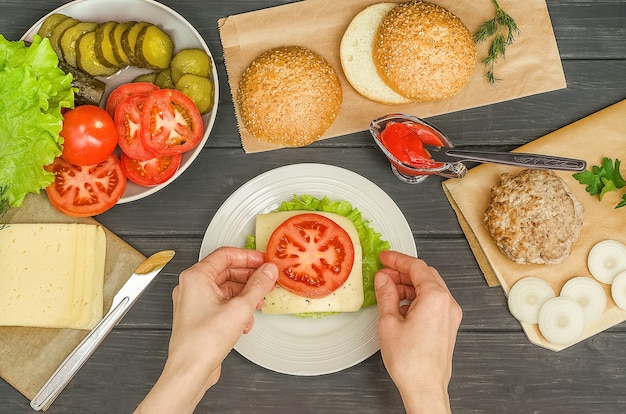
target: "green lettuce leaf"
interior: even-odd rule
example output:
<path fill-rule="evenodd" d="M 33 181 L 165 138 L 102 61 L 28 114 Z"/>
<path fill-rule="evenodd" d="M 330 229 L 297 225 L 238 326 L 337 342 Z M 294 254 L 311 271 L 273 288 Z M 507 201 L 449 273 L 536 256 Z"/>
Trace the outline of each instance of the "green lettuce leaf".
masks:
<path fill-rule="evenodd" d="M 0 206 L 18 207 L 22 205 L 26 194 L 38 192 L 49 185 L 54 179 L 53 174 L 44 170 L 44 166 L 53 162 L 54 158 L 61 154 L 63 140 L 59 134 L 62 128 L 62 108 L 71 108 L 74 104 L 74 90 L 72 86 L 72 75 L 64 73 L 58 66 L 58 58 L 47 39 L 35 36 L 29 47 L 22 41 L 8 41 L 0 34 L 0 155 L 0 187 L 2 196 Z"/>
<path fill-rule="evenodd" d="M 376 299 L 374 287 L 374 274 L 383 267 L 378 258 L 380 252 L 384 250 L 389 250 L 390 246 L 389 242 L 383 240 L 381 234 L 376 232 L 369 224 L 369 222 L 363 219 L 360 211 L 352 206 L 349 202 L 341 200 L 337 201 L 330 200 L 327 196 L 321 199 L 306 194 L 301 196 L 296 195 L 289 201 L 282 202 L 277 211 L 292 211 L 296 210 L 313 211 L 323 211 L 338 214 L 349 218 L 354 224 L 358 233 L 362 248 L 363 273 L 364 291 L 364 300 L 363 307 L 371 306 L 376 303 Z M 254 236 L 249 235 L 246 244 L 246 248 L 255 249 L 255 241 Z"/>

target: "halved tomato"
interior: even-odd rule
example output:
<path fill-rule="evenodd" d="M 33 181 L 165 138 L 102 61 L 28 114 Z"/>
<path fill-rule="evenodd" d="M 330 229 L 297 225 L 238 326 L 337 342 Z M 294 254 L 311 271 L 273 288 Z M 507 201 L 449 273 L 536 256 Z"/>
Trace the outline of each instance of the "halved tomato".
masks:
<path fill-rule="evenodd" d="M 63 213 L 75 217 L 88 217 L 102 213 L 114 206 L 123 194 L 126 187 L 126 178 L 122 171 L 120 162 L 115 155 L 110 155 L 105 161 L 91 166 L 76 166 L 71 164 L 59 157 L 45 169 L 55 174 L 55 181 L 45 189 L 49 199 L 53 206 Z"/>
<path fill-rule="evenodd" d="M 310 298 L 318 298 L 327 296 L 343 285 L 350 274 L 354 261 L 354 247 L 351 239 L 347 232 L 339 225 L 328 217 L 313 213 L 305 213 L 289 218 L 276 228 L 270 237 L 266 249 L 266 260 L 276 263 L 279 269 L 278 285 L 298 295 Z"/>
<path fill-rule="evenodd" d="M 112 91 L 107 99 L 105 110 L 114 118 L 117 106 L 125 99 L 130 96 L 138 95 L 147 97 L 150 93 L 160 88 L 151 82 L 133 82 L 131 83 L 122 84 Z"/>
<path fill-rule="evenodd" d="M 118 142 L 121 150 L 130 157 L 134 159 L 143 161 L 152 159 L 156 156 L 153 152 L 147 149 L 143 143 L 142 136 L 142 112 L 147 96 L 141 95 L 133 95 L 128 97 L 119 103 L 115 111 L 114 121 L 117 132 Z"/>
<path fill-rule="evenodd" d="M 120 158 L 122 167 L 122 171 L 129 180 L 141 186 L 154 186 L 164 182 L 171 178 L 178 169 L 181 163 L 182 155 L 180 154 L 169 156 L 154 158 L 142 161 L 134 159 L 123 153 Z"/>
<path fill-rule="evenodd" d="M 171 89 L 161 89 L 151 93 L 144 103 L 142 127 L 143 131 L 143 141 L 146 148 L 161 156 L 179 154 L 190 150 L 200 143 L 203 133 L 203 124 L 200 112 L 194 103 L 181 92 Z"/>

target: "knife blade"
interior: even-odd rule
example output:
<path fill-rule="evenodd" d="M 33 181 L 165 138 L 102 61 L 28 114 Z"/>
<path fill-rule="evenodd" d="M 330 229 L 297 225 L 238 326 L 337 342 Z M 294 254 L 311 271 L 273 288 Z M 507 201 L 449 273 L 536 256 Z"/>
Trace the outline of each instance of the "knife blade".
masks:
<path fill-rule="evenodd" d="M 119 322 L 154 278 L 173 257 L 175 253 L 172 249 L 155 253 L 139 265 L 131 276 L 114 297 L 110 309 L 103 318 L 70 354 L 66 358 L 33 398 L 30 404 L 33 409 L 38 411 L 48 407 L 66 386 L 111 331 Z"/>
<path fill-rule="evenodd" d="M 424 145 L 424 147 L 434 161 L 448 163 L 452 162 L 467 161 L 486 162 L 516 166 L 531 168 L 544 169 L 574 171 L 582 171 L 586 169 L 586 161 L 578 159 L 554 156 L 532 153 L 510 152 L 489 152 L 483 151 L 461 150 L 450 147 L 444 147 L 428 145 Z"/>

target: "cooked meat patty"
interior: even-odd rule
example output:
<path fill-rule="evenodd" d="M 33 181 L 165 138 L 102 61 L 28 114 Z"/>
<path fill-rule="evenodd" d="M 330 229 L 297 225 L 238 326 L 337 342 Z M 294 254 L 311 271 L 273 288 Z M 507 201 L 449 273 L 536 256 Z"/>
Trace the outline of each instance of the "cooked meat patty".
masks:
<path fill-rule="evenodd" d="M 508 173 L 501 174 L 501 183 L 491 189 L 491 202 L 486 210 L 484 218 L 488 230 L 499 249 L 512 260 L 521 264 L 560 264 L 569 256 L 573 245 L 578 238 L 582 225 L 583 207 L 568 190 L 566 185 L 554 172 L 543 170 L 527 169 L 514 176 Z"/>

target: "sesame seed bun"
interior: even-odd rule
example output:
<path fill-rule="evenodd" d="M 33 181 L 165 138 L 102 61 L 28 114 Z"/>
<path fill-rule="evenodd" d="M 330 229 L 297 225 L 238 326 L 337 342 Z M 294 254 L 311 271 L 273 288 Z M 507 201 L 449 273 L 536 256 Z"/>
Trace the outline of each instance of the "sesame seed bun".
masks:
<path fill-rule="evenodd" d="M 394 104 L 411 103 L 410 99 L 406 98 L 395 91 L 380 77 L 373 59 L 374 42 L 379 25 L 382 20 L 392 8 L 396 7 L 397 3 L 378 3 L 366 8 L 354 17 L 344 33 L 340 46 L 340 57 L 343 70 L 348 81 L 356 91 L 368 99 L 385 104 Z"/>
<path fill-rule="evenodd" d="M 342 103 L 342 90 L 339 78 L 330 64 L 323 58 L 307 48 L 296 46 L 285 46 L 266 51 L 256 58 L 244 72 L 238 89 L 237 100 L 242 121 L 251 134 L 258 139 L 283 146 L 298 147 L 307 145 L 319 139 L 335 120 Z"/>
<path fill-rule="evenodd" d="M 400 4 L 389 11 L 380 24 L 374 44 L 374 61 L 383 80 L 392 88 L 400 94 L 411 100 L 422 102 L 443 100 L 456 94 L 466 85 L 474 70 L 476 59 L 476 51 L 472 35 L 460 19 L 443 7 L 428 2 L 416 1 Z"/>

